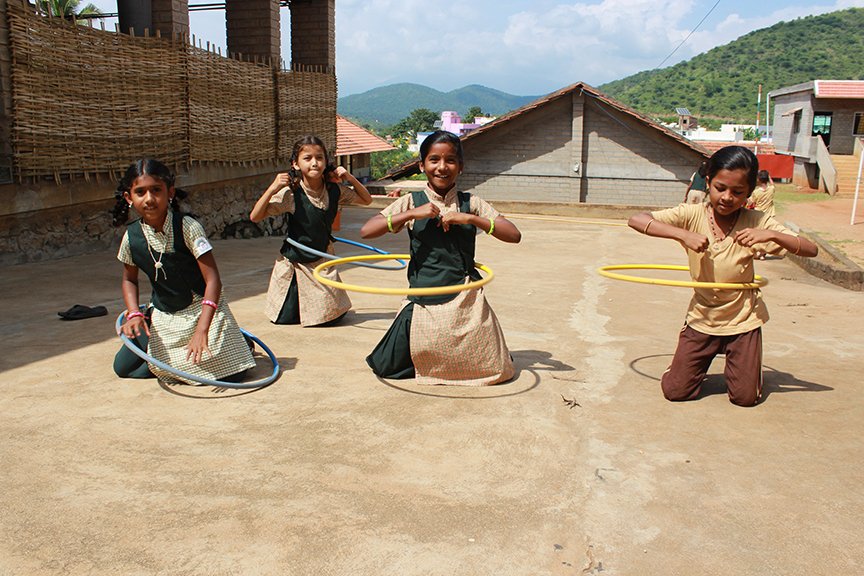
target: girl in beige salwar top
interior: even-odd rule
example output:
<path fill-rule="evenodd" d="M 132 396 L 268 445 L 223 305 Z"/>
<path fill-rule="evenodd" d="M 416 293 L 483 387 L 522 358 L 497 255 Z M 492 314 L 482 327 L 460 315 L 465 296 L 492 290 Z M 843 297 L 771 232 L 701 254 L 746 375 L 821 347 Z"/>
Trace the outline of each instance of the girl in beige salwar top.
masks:
<path fill-rule="evenodd" d="M 296 242 L 320 252 L 333 253 L 331 235 L 333 224 L 341 204 L 356 203 L 366 205 L 371 204 L 371 196 L 365 187 L 343 167 L 329 167 L 326 147 L 320 139 L 314 136 L 305 136 L 294 144 L 289 172 L 279 174 L 253 207 L 249 218 L 256 223 L 267 217 L 288 213 L 288 236 Z M 313 270 L 324 259 L 294 246 L 285 240 L 281 249 L 282 256 L 274 265 L 266 300 L 265 315 L 275 324 L 301 324 L 305 326 L 328 326 L 338 323 L 352 306 L 346 292 L 319 283 L 313 276 Z M 321 275 L 338 282 L 339 275 L 335 268 L 329 268 Z M 354 189 L 339 185 L 340 181 L 347 181 Z"/>
<path fill-rule="evenodd" d="M 361 237 L 376 238 L 387 232 L 395 233 L 407 226 L 410 240 L 409 286 L 414 287 L 449 286 L 480 279 L 474 265 L 475 236 L 478 229 L 505 242 L 518 243 L 521 239 L 521 232 L 482 198 L 456 190 L 456 180 L 464 165 L 460 139 L 449 132 L 437 131 L 426 138 L 420 146 L 420 162 L 429 182 L 425 190 L 404 195 L 361 227 Z M 366 360 L 376 375 L 385 378 L 416 378 L 418 384 L 441 384 L 474 386 L 491 385 L 507 381 L 514 376 L 513 362 L 497 319 L 480 288 L 439 296 L 411 296 L 406 299 L 392 326 Z"/>
<path fill-rule="evenodd" d="M 687 250 L 690 274 L 694 281 L 728 283 L 752 283 L 754 279 L 754 256 L 761 252 L 776 254 L 786 251 L 805 257 L 816 256 L 818 249 L 812 242 L 795 234 L 764 213 L 744 207 L 756 184 L 758 162 L 753 152 L 739 145 L 719 149 L 707 162 L 708 202 L 704 204 L 684 204 L 665 210 L 637 214 L 629 219 L 629 226 L 647 235 L 677 240 Z M 762 385 L 762 340 L 761 327 L 769 317 L 759 289 L 742 290 L 695 288 L 672 363 L 661 378 L 661 386 L 666 399 L 674 401 L 691 400 L 697 398 L 711 362 L 718 353 L 726 355 L 725 376 L 730 402 L 743 406 L 753 406 L 760 400 Z"/>

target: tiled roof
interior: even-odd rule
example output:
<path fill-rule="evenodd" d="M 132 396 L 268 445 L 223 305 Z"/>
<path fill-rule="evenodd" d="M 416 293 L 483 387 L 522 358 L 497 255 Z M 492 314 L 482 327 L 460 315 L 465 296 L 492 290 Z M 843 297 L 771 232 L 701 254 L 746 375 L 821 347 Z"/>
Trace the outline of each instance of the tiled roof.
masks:
<path fill-rule="evenodd" d="M 541 107 L 553 101 L 567 96 L 577 91 L 634 118 L 638 121 L 655 130 L 663 136 L 673 139 L 708 158 L 709 154 L 706 149 L 646 116 L 609 97 L 593 87 L 582 82 L 579 82 L 542 97 L 520 108 L 502 116 L 480 127 L 461 137 L 463 142 L 471 139 L 480 134 L 487 132 L 528 112 Z M 389 172 L 385 177 L 395 179 L 403 178 L 419 172 L 419 160 L 413 160 Z"/>
<path fill-rule="evenodd" d="M 855 81 L 849 80 L 845 81 L 825 80 L 816 80 L 814 93 L 817 98 L 843 98 L 864 99 L 864 81 Z"/>
<path fill-rule="evenodd" d="M 381 138 L 367 131 L 361 127 L 338 115 L 336 118 L 337 138 L 336 155 L 341 156 L 391 150 L 396 148 Z"/>
<path fill-rule="evenodd" d="M 745 147 L 752 150 L 756 147 L 756 143 L 752 141 L 726 142 L 720 141 L 700 141 L 696 141 L 696 142 L 713 154 L 713 153 L 722 148 L 733 145 Z M 775 148 L 774 144 L 764 143 L 758 143 L 758 150 L 759 154 L 775 154 Z"/>

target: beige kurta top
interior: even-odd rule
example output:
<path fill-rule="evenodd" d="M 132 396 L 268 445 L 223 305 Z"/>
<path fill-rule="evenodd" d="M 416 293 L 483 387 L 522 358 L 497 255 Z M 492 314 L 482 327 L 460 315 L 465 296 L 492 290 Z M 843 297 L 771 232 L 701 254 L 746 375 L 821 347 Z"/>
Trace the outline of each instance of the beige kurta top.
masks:
<path fill-rule="evenodd" d="M 515 371 L 502 329 L 481 288 L 459 292 L 454 300 L 441 304 L 427 305 L 415 303 L 411 322 L 410 351 L 415 368 L 416 382 L 422 385 L 486 386 L 508 381 L 513 377 Z M 429 201 L 435 203 L 442 212 L 458 211 L 458 199 L 455 187 L 442 197 L 427 187 L 425 191 Z M 496 219 L 499 214 L 488 202 L 472 194 L 469 203 L 471 213 L 486 218 Z M 401 197 L 382 211 L 383 215 L 394 215 L 414 208 L 412 194 Z M 409 303 L 407 299 L 402 302 L 403 307 Z M 413 227 L 413 220 L 406 224 Z"/>
<path fill-rule="evenodd" d="M 651 213 L 652 217 L 659 221 L 704 235 L 710 240 L 709 248 L 701 253 L 687 250 L 691 278 L 696 281 L 735 283 L 752 282 L 754 278 L 754 254 L 758 251 L 773 254 L 779 254 L 785 252 L 780 246 L 772 242 L 745 247 L 733 241 L 736 232 L 745 228 L 759 228 L 773 230 L 792 235 L 796 235 L 772 218 L 759 211 L 741 208 L 739 217 L 732 230 L 723 240 L 717 241 L 712 232 L 708 211 L 712 209 L 710 204 L 700 205 L 682 204 L 672 208 Z M 711 335 L 733 335 L 747 332 L 762 326 L 769 318 L 760 290 L 736 290 L 696 288 L 689 305 L 686 320 L 687 324 L 697 331 Z"/>
<path fill-rule="evenodd" d="M 147 353 L 157 360 L 177 369 L 203 378 L 218 379 L 235 374 L 255 366 L 255 361 L 223 294 L 220 292 L 217 308 L 208 331 L 208 346 L 212 354 L 196 365 L 187 358 L 187 347 L 193 335 L 200 317 L 203 297 L 194 293 L 192 303 L 182 310 L 171 313 L 152 308 L 151 333 Z M 142 222 L 141 228 L 155 262 L 161 254 L 174 252 L 174 234 L 170 209 L 162 229 L 158 230 Z M 187 215 L 182 222 L 184 243 L 196 259 L 213 250 L 200 223 Z M 125 264 L 134 266 L 127 232 L 123 237 L 117 258 Z M 150 363 L 150 371 L 159 378 L 168 381 L 182 381 L 176 376 Z"/>
<path fill-rule="evenodd" d="M 775 216 L 774 198 L 775 192 L 775 187 L 769 184 L 766 188 L 756 187 L 751 195 L 751 199 L 755 209 L 760 211 L 771 217 Z"/>
<path fill-rule="evenodd" d="M 287 296 L 293 277 L 297 277 L 298 298 L 302 326 L 314 326 L 333 320 L 351 309 L 351 301 L 345 291 L 323 285 L 313 278 L 313 269 L 325 260 L 322 258 L 309 263 L 300 263 L 292 262 L 283 256 L 274 263 L 265 304 L 265 315 L 272 322 L 276 321 Z M 272 216 L 294 212 L 294 196 L 290 187 L 286 187 L 272 196 L 268 204 L 266 214 Z M 325 211 L 329 206 L 329 197 L 326 190 L 314 191 L 301 184 L 302 188 L 313 205 Z M 356 192 L 349 187 L 340 185 L 339 205 L 354 203 L 358 196 Z M 341 282 L 338 272 L 335 268 L 329 268 L 321 273 L 326 278 Z M 327 248 L 326 252 L 333 254 L 332 242 Z"/>

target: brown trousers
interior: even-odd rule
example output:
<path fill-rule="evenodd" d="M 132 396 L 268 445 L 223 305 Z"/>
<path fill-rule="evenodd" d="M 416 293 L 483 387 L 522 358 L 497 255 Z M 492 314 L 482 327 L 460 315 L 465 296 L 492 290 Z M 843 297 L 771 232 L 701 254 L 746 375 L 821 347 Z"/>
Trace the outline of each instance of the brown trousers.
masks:
<path fill-rule="evenodd" d="M 699 395 L 702 383 L 713 359 L 718 354 L 725 354 L 726 358 L 725 375 L 729 399 L 732 403 L 742 406 L 754 406 L 761 397 L 762 385 L 762 342 L 761 327 L 745 333 L 726 336 L 716 336 L 704 334 L 686 325 L 680 332 L 678 346 L 671 364 L 660 380 L 665 398 L 672 401 L 683 401 L 695 399 Z"/>

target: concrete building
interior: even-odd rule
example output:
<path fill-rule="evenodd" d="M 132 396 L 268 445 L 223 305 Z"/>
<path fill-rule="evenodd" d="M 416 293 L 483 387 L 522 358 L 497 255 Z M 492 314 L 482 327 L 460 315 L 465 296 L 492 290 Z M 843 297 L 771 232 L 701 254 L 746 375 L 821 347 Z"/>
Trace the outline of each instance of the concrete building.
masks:
<path fill-rule="evenodd" d="M 830 194 L 851 195 L 854 191 L 858 162 L 861 152 L 861 141 L 864 136 L 864 81 L 838 80 L 815 80 L 783 88 L 769 92 L 768 97 L 774 104 L 773 140 L 777 153 L 794 156 L 794 169 L 793 182 L 799 185 L 821 190 Z"/>
<path fill-rule="evenodd" d="M 603 94 L 595 88 L 580 82 L 550 94 L 474 130 L 462 137 L 466 165 L 459 182 L 459 188 L 477 193 L 491 200 L 520 200 L 547 202 L 643 205 L 649 206 L 672 205 L 680 202 L 687 183 L 695 168 L 709 155 L 704 148 Z M 419 171 L 419 165 L 415 162 L 392 173 L 392 177 L 399 178 Z"/>

